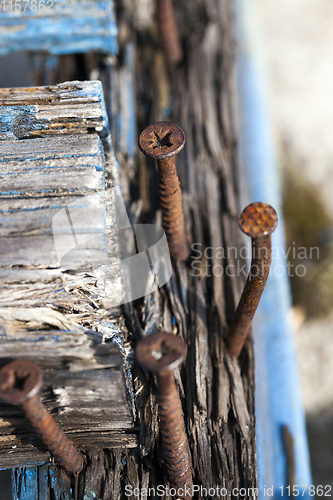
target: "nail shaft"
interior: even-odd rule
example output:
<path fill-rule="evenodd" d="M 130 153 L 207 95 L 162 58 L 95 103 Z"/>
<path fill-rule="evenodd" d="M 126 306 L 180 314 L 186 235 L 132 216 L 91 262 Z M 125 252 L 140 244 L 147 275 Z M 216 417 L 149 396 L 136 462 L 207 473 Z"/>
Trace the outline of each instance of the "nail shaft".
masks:
<path fill-rule="evenodd" d="M 40 435 L 44 443 L 50 452 L 64 469 L 69 473 L 79 473 L 83 467 L 83 460 L 81 455 L 59 427 L 42 403 L 37 393 L 42 385 L 42 377 L 40 369 L 35 365 L 29 361 L 18 360 L 10 363 L 4 366 L 0 371 L 0 398 L 8 403 L 21 406 L 36 432 Z"/>
<path fill-rule="evenodd" d="M 257 308 L 268 278 L 271 264 L 272 252 L 271 233 L 275 230 L 278 218 L 274 209 L 269 205 L 262 203 L 253 203 L 245 208 L 239 219 L 239 225 L 243 232 L 251 237 L 252 243 L 252 259 L 249 274 L 237 308 L 234 315 L 228 334 L 226 342 L 230 354 L 236 357 L 240 355 L 251 325 L 251 323 Z"/>
<path fill-rule="evenodd" d="M 180 39 L 179 32 L 176 22 L 172 0 L 157 0 L 157 16 L 158 28 L 164 52 L 168 63 L 172 66 L 179 64 L 183 58 L 183 50 Z"/>
<path fill-rule="evenodd" d="M 140 134 L 139 141 L 140 150 L 147 156 L 156 159 L 159 175 L 159 188 L 163 219 L 163 227 L 165 231 L 169 247 L 171 257 L 175 259 L 184 261 L 188 258 L 190 251 L 186 238 L 183 212 L 182 205 L 182 195 L 179 181 L 175 165 L 175 155 L 185 146 L 185 134 L 178 126 L 170 122 L 158 122 L 149 126 Z"/>
<path fill-rule="evenodd" d="M 161 439 L 163 444 L 167 469 L 170 482 L 177 490 L 180 498 L 192 498 L 193 475 L 190 451 L 185 429 L 184 419 L 179 396 L 175 381 L 173 370 L 184 358 L 186 349 L 184 341 L 180 338 L 165 332 L 157 332 L 142 339 L 138 344 L 136 350 L 136 359 L 142 366 L 156 374 L 158 385 L 158 392 L 157 397 Z"/>

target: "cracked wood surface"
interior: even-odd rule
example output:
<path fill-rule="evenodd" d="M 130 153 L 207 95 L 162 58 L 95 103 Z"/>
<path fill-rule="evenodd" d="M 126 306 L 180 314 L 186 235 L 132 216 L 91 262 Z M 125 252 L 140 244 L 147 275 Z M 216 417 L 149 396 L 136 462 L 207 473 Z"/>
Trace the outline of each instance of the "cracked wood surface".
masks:
<path fill-rule="evenodd" d="M 187 144 L 176 160 L 182 187 L 187 234 L 193 250 L 189 264 L 173 264 L 173 277 L 163 288 L 145 298 L 123 307 L 124 321 L 123 330 L 129 351 L 129 359 L 134 380 L 138 449 L 98 449 L 88 453 L 88 465 L 78 478 L 76 497 L 85 499 L 134 498 L 125 496 L 125 486 L 144 488 L 167 484 L 158 429 L 155 379 L 135 366 L 132 350 L 141 336 L 161 328 L 184 337 L 188 347 L 186 362 L 176 373 L 193 461 L 195 483 L 204 487 L 225 487 L 230 494 L 234 487 L 252 488 L 257 486 L 254 399 L 254 362 L 251 334 L 238 361 L 231 359 L 225 349 L 224 338 L 245 281 L 245 276 L 226 272 L 227 267 L 245 263 L 235 256 L 243 241 L 236 222 L 239 213 L 238 142 L 235 69 L 234 0 L 189 0 L 174 5 L 185 51 L 185 59 L 179 67 L 172 70 L 167 67 L 159 42 L 151 3 L 142 4 L 138 1 L 119 2 L 117 7 L 120 51 L 118 59 L 107 60 L 97 69 L 105 89 L 116 156 L 121 167 L 120 177 L 123 194 L 129 208 L 130 223 L 161 223 L 157 191 L 157 176 L 154 164 L 138 153 L 136 138 L 146 125 L 159 120 L 170 120 L 180 125 L 186 134 Z M 38 483 L 48 484 L 47 494 L 52 498 L 71 498 L 70 491 L 76 485 L 51 479 L 60 471 L 52 467 L 35 469 L 34 487 Z M 29 470 L 15 471 L 13 484 L 18 490 Z M 135 95 L 136 107 L 131 106 Z"/>
<path fill-rule="evenodd" d="M 113 258 L 117 256 L 114 221 L 115 213 L 111 194 L 105 195 L 105 175 L 112 186 L 112 165 L 105 160 L 110 159 L 109 140 L 102 88 L 100 82 L 69 82 L 57 86 L 1 90 L 0 195 L 0 367 L 11 359 L 29 359 L 41 366 L 44 382 L 41 397 L 46 406 L 64 431 L 81 450 L 90 447 L 136 447 L 136 438 L 133 432 L 133 419 L 131 383 L 119 313 L 106 311 L 105 302 L 114 293 L 117 297 L 121 292 L 120 276 L 116 265 L 110 266 L 107 284 L 104 270 L 110 247 Z M 0 468 L 13 467 L 48 462 L 51 456 L 28 424 L 19 408 L 0 403 Z M 107 287 L 112 291 L 106 299 Z"/>
<path fill-rule="evenodd" d="M 101 98 L 102 90 L 100 82 L 92 81 L 84 82 L 66 82 L 54 86 L 19 88 L 8 88 L 0 89 L 0 140 L 23 139 L 68 134 L 86 134 L 94 131 L 101 132 L 107 128 L 108 124 L 103 102 Z"/>

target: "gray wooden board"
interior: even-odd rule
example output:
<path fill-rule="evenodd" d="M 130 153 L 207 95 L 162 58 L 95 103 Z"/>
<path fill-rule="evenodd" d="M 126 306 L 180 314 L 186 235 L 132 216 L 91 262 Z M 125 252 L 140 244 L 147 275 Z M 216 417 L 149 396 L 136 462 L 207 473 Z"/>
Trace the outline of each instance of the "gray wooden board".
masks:
<path fill-rule="evenodd" d="M 0 89 L 0 140 L 7 140 L 40 137 L 52 135 L 87 133 L 94 131 L 105 134 L 108 126 L 108 121 L 105 109 L 101 81 L 87 81 L 85 82 L 67 82 L 52 86 L 43 87 L 11 88 Z"/>
<path fill-rule="evenodd" d="M 224 341 L 228 326 L 239 297 L 245 277 L 220 273 L 236 260 L 225 251 L 231 246 L 239 249 L 243 241 L 236 222 L 241 208 L 238 203 L 238 137 L 235 101 L 236 90 L 235 69 L 234 0 L 189 0 L 174 3 L 186 58 L 177 68 L 168 68 L 160 46 L 153 10 L 142 9 L 140 0 L 118 2 L 119 40 L 121 57 L 110 60 L 104 80 L 113 84 L 109 86 L 112 129 L 117 137 L 116 156 L 121 166 L 120 177 L 124 195 L 131 211 L 130 217 L 133 224 L 143 221 L 158 224 L 161 220 L 157 197 L 157 179 L 155 166 L 138 153 L 135 143 L 129 144 L 129 122 L 122 128 L 122 120 L 134 120 L 127 103 L 136 94 L 137 126 L 138 133 L 149 123 L 167 119 L 178 123 L 186 133 L 186 147 L 177 158 L 177 166 L 184 194 L 183 201 L 189 242 L 199 243 L 201 250 L 213 246 L 213 260 L 202 255 L 198 261 L 200 277 L 189 264 L 174 264 L 172 278 L 166 286 L 142 300 L 124 307 L 126 318 L 125 337 L 131 350 L 142 336 L 160 328 L 172 331 L 187 341 L 187 362 L 176 374 L 184 412 L 196 483 L 206 488 L 217 486 L 225 488 L 230 496 L 234 487 L 252 488 L 257 486 L 254 399 L 254 364 L 251 334 L 247 341 L 239 362 L 231 359 L 226 351 Z M 155 380 L 135 366 L 133 372 L 137 415 L 139 449 L 109 449 L 89 452 L 89 464 L 78 480 L 78 498 L 91 499 L 127 498 L 124 491 L 127 485 L 140 488 L 168 485 L 164 467 L 158 427 Z M 68 498 L 72 487 L 58 476 L 58 481 L 45 489 L 50 498 Z M 33 472 L 28 469 L 15 472 L 13 483 L 15 491 L 19 491 Z M 31 485 L 36 487 L 52 474 L 54 470 L 36 467 Z M 122 84 L 122 75 L 127 75 L 136 88 L 129 90 L 130 86 Z M 215 250 L 220 247 L 224 249 L 226 258 L 218 259 Z M 130 43 L 133 66 L 124 56 Z M 215 274 L 207 265 L 220 266 Z"/>
<path fill-rule="evenodd" d="M 105 261 L 106 256 L 105 223 L 105 208 L 102 199 L 104 158 L 101 140 L 96 133 L 87 136 L 77 135 L 15 141 L 4 141 L 0 143 L 0 180 L 2 187 L 0 221 L 0 265 L 27 265 L 34 264 L 60 266 L 59 257 L 73 249 L 71 263 L 75 266 L 81 265 L 86 261 Z M 89 242 L 89 253 L 87 256 L 86 242 Z"/>
<path fill-rule="evenodd" d="M 41 396 L 44 403 L 64 432 L 70 436 L 81 449 L 91 446 L 136 446 L 134 434 L 124 435 L 123 431 L 133 427 L 132 417 L 126 396 L 123 369 L 123 358 L 116 343 L 92 331 L 88 331 L 77 325 L 77 331 L 45 330 L 41 328 L 35 331 L 27 330 L 23 321 L 20 332 L 17 325 L 7 319 L 8 308 L 3 308 L 0 312 L 0 322 L 9 328 L 0 335 L 0 366 L 12 359 L 29 359 L 39 365 L 43 374 L 43 390 Z M 42 448 L 44 462 L 49 456 L 39 439 L 31 430 L 19 408 L 0 402 L 0 468 L 37 463 L 42 460 L 40 451 Z M 114 329 L 120 334 L 119 328 L 114 324 Z M 17 307 L 21 314 L 24 309 Z"/>
<path fill-rule="evenodd" d="M 105 81 L 109 83 L 112 134 L 117 138 L 115 154 L 121 166 L 120 178 L 124 196 L 129 206 L 131 224 L 144 223 L 160 224 L 161 218 L 157 196 L 158 181 L 154 164 L 137 152 L 136 139 L 127 133 L 131 128 L 129 121 L 136 119 L 138 133 L 150 123 L 167 119 L 178 123 L 186 133 L 187 143 L 176 161 L 182 187 L 187 232 L 190 243 L 198 243 L 202 253 L 200 258 L 193 256 L 188 264 L 173 264 L 173 276 L 166 286 L 142 300 L 124 307 L 126 318 L 125 337 L 132 348 L 142 336 L 158 329 L 165 329 L 183 337 L 187 343 L 186 363 L 176 373 L 193 462 L 195 483 L 207 488 L 218 486 L 227 490 L 230 497 L 234 488 L 255 488 L 257 483 L 254 400 L 254 364 L 251 334 L 247 341 L 239 362 L 231 359 L 226 351 L 224 341 L 228 326 L 241 292 L 245 276 L 236 274 L 229 276 L 225 273 L 226 266 L 239 263 L 233 253 L 228 254 L 227 249 L 233 246 L 238 251 L 243 243 L 236 221 L 241 209 L 238 200 L 238 135 L 235 102 L 236 86 L 235 75 L 234 0 L 188 0 L 174 4 L 186 55 L 184 62 L 176 68 L 168 68 L 160 46 L 153 11 L 142 10 L 140 0 L 131 2 L 119 1 L 120 58 L 109 60 L 106 69 Z M 139 450 L 115 449 L 91 451 L 89 466 L 79 477 L 78 498 L 92 499 L 126 498 L 125 487 L 144 488 L 168 485 L 159 435 L 155 380 L 135 366 L 133 372 L 137 415 Z M 51 486 L 47 493 L 66 497 L 70 491 L 67 483 L 59 481 L 56 488 Z M 13 483 L 15 490 L 29 474 L 29 469 L 15 474 Z M 35 484 L 45 478 L 45 469 L 37 468 Z M 127 106 L 134 94 L 137 100 L 135 107 Z M 217 257 L 222 247 L 226 258 Z M 243 498 L 253 498 L 249 490 Z M 205 248 L 210 248 L 207 253 L 212 259 L 204 256 Z"/>
<path fill-rule="evenodd" d="M 43 374 L 43 390 L 41 396 L 43 402 L 65 433 L 83 450 L 88 446 L 121 446 L 125 444 L 135 446 L 135 438 L 131 435 L 126 436 L 122 434 L 124 430 L 132 427 L 132 421 L 125 395 L 122 368 L 122 358 L 116 345 L 112 343 L 100 345 L 84 334 L 64 332 L 60 330 L 40 330 L 35 333 L 26 333 L 14 338 L 2 337 L 0 341 L 1 349 L 0 366 L 10 358 L 21 359 L 29 359 L 39 365 Z M 48 458 L 44 445 L 32 431 L 20 409 L 0 402 L 0 467 L 39 462 L 41 449 L 44 460 Z"/>
<path fill-rule="evenodd" d="M 0 366 L 12 359 L 29 359 L 39 365 L 43 374 L 43 385 L 42 400 L 64 432 L 73 438 L 78 446 L 84 449 L 88 446 L 136 446 L 136 440 L 133 434 L 124 435 L 122 431 L 133 428 L 133 417 L 127 400 L 132 396 L 126 395 L 124 373 L 126 367 L 123 350 L 118 348 L 122 330 L 115 323 L 106 323 L 113 335 L 105 336 L 74 323 L 71 314 L 63 326 L 76 328 L 73 332 L 61 330 L 61 323 L 58 330 L 40 328 L 41 323 L 57 325 L 47 314 L 46 308 L 26 309 L 22 307 L 9 308 L 5 307 L 0 309 L 0 322 L 3 326 L 0 332 Z M 42 444 L 28 426 L 22 412 L 16 407 L 0 403 L 0 468 L 37 463 L 41 460 L 40 445 L 44 451 L 44 459 L 48 457 Z M 61 320 L 61 314 L 49 309 L 50 315 Z M 34 320 L 29 322 L 33 317 L 30 311 L 35 311 Z M 95 318 L 95 328 L 99 327 Z"/>
<path fill-rule="evenodd" d="M 226 251 L 234 246 L 238 257 L 243 240 L 236 223 L 241 209 L 238 196 L 238 143 L 235 66 L 234 0 L 188 0 L 174 3 L 186 59 L 176 68 L 168 67 L 162 52 L 153 11 L 142 10 L 140 1 L 119 2 L 118 14 L 121 59 L 110 61 L 106 81 L 111 80 L 110 92 L 111 130 L 117 139 L 115 152 L 121 166 L 120 177 L 124 193 L 131 209 L 131 223 L 160 223 L 157 189 L 158 181 L 154 164 L 138 152 L 135 139 L 129 144 L 129 122 L 134 117 L 123 103 L 131 102 L 132 95 L 136 95 L 137 127 L 138 134 L 147 124 L 166 119 L 178 123 L 185 132 L 187 141 L 184 149 L 177 157 L 176 162 L 183 191 L 183 203 L 189 242 L 198 243 L 202 254 L 194 253 L 188 264 L 174 264 L 172 278 L 166 286 L 137 303 L 125 306 L 128 339 L 133 345 L 144 335 L 162 328 L 184 337 L 187 343 L 187 356 L 185 364 L 176 375 L 183 406 L 195 473 L 195 483 L 207 488 L 218 486 L 225 488 L 230 496 L 234 487 L 257 487 L 254 400 L 254 364 L 251 334 L 247 341 L 239 362 L 231 359 L 226 351 L 224 341 L 228 326 L 241 292 L 245 277 L 237 273 L 226 275 L 226 265 L 246 264 Z M 117 462 L 116 451 L 109 450 L 92 457 L 91 468 L 80 477 L 79 491 L 83 498 L 90 498 L 88 491 L 93 491 L 103 499 L 125 497 L 125 485 L 141 488 L 167 484 L 159 435 L 154 380 L 135 367 L 134 382 L 138 418 L 140 452 L 125 449 Z M 126 86 L 121 82 L 124 74 L 129 74 Z M 134 65 L 124 56 L 129 53 Z M 218 257 L 223 249 L 225 258 Z M 244 498 L 252 497 L 249 491 Z M 130 89 L 130 81 L 136 88 Z"/>
<path fill-rule="evenodd" d="M 136 447 L 136 437 L 131 430 L 133 426 L 133 394 L 127 358 L 130 351 L 124 343 L 122 328 L 123 324 L 118 312 L 105 310 L 108 297 L 121 292 L 119 271 L 114 263 L 108 267 L 108 289 L 105 280 L 105 267 L 110 256 L 116 261 L 117 247 L 112 194 L 114 163 L 109 145 L 106 115 L 100 82 L 70 82 L 46 88 L 5 89 L 1 92 L 0 199 L 0 366 L 11 359 L 32 359 L 42 368 L 44 383 L 41 397 L 59 425 L 80 449 L 88 447 Z M 42 443 L 27 424 L 19 409 L 2 403 L 0 407 L 0 468 L 21 466 L 49 461 L 50 457 Z M 109 189 L 107 210 L 105 206 L 105 170 Z"/>

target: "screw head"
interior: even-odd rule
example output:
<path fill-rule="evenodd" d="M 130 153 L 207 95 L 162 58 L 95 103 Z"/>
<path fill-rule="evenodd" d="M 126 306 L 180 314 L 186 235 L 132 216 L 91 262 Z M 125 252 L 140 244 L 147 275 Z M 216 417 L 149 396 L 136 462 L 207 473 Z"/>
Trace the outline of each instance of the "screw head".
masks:
<path fill-rule="evenodd" d="M 186 344 L 182 338 L 163 331 L 159 331 L 157 332 L 146 336 L 138 342 L 135 351 L 136 360 L 141 366 L 152 372 L 157 373 L 164 371 L 168 371 L 172 370 L 182 363 L 185 357 L 186 351 Z"/>
<path fill-rule="evenodd" d="M 42 375 L 40 369 L 32 362 L 25 360 L 16 360 L 2 367 L 0 371 L 0 399 L 11 404 L 20 404 L 37 394 L 42 385 Z"/>
<path fill-rule="evenodd" d="M 179 153 L 183 148 L 185 144 L 185 135 L 181 128 L 172 122 L 163 121 L 147 126 L 142 132 L 139 137 L 139 149 L 147 156 L 159 160 L 170 158 Z"/>
<path fill-rule="evenodd" d="M 253 239 L 254 239 L 269 235 L 276 229 L 278 221 L 278 215 L 273 207 L 265 203 L 256 202 L 247 206 L 240 215 L 238 222 L 239 226 L 242 231 Z"/>

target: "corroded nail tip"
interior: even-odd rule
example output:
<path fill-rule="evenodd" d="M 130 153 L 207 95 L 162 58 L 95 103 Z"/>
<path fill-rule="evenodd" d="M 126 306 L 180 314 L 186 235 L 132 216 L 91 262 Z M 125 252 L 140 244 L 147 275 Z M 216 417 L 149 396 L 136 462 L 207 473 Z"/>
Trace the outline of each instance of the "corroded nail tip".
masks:
<path fill-rule="evenodd" d="M 278 219 L 277 213 L 273 207 L 265 203 L 255 202 L 246 207 L 241 214 L 238 221 L 240 229 L 246 234 L 255 239 L 261 237 L 270 235 L 277 227 Z"/>
<path fill-rule="evenodd" d="M 141 366 L 155 373 L 172 370 L 182 363 L 185 358 L 186 352 L 186 344 L 182 338 L 166 332 L 160 331 L 146 336 L 139 341 L 135 350 L 136 359 Z"/>
<path fill-rule="evenodd" d="M 180 152 L 184 147 L 186 139 L 183 130 L 178 126 L 171 122 L 163 121 L 150 125 L 143 130 L 139 137 L 139 149 L 147 156 L 159 160 L 170 158 Z"/>
<path fill-rule="evenodd" d="M 40 369 L 32 362 L 25 360 L 16 360 L 4 366 L 0 371 L 0 398 L 4 401 L 10 404 L 14 404 L 18 405 L 37 394 L 41 388 L 42 384 L 42 375 Z"/>

